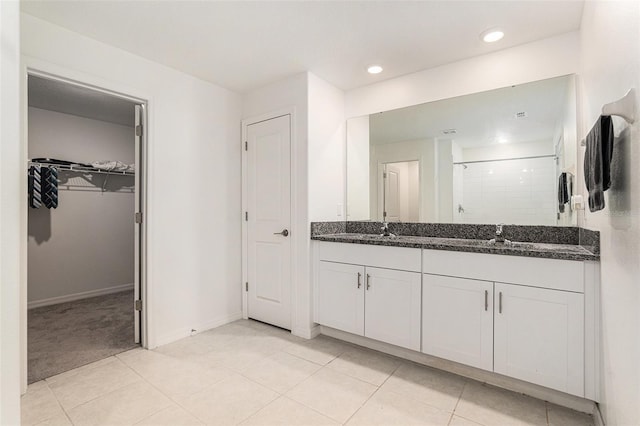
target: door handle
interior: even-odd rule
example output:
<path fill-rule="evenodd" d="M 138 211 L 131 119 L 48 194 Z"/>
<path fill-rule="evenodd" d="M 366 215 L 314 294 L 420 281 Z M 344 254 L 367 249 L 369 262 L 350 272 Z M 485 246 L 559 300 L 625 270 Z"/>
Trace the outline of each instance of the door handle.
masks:
<path fill-rule="evenodd" d="M 367 274 L 366 277 L 366 289 L 369 290 L 370 288 L 370 274 Z"/>
<path fill-rule="evenodd" d="M 363 275 L 359 272 L 358 271 L 357 278 L 357 287 L 358 289 L 361 288 L 361 275 Z"/>
<path fill-rule="evenodd" d="M 274 235 L 281 235 L 285 237 L 287 237 L 289 235 L 289 231 L 286 229 L 282 230 L 284 231 L 274 233 Z"/>
<path fill-rule="evenodd" d="M 488 290 L 485 290 L 485 298 L 484 305 L 485 311 L 488 311 Z"/>
<path fill-rule="evenodd" d="M 499 292 L 499 312 L 501 315 L 502 311 L 502 292 Z"/>

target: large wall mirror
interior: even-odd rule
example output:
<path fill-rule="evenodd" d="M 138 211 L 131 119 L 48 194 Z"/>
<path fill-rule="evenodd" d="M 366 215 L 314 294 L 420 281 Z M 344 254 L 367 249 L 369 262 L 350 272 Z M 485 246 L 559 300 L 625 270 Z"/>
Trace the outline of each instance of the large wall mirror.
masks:
<path fill-rule="evenodd" d="M 570 75 L 453 98 L 349 119 L 347 123 L 347 220 L 458 223 L 501 223 L 527 225 L 576 225 L 576 216 L 567 201 L 571 194 L 576 167 L 577 150 L 575 77 Z"/>

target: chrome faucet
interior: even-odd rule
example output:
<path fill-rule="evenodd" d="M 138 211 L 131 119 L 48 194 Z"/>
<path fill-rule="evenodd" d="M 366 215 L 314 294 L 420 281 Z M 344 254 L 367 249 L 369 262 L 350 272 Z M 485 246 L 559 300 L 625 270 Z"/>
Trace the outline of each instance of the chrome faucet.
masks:
<path fill-rule="evenodd" d="M 390 237 L 395 237 L 396 235 L 390 232 L 389 227 L 389 223 L 385 221 L 386 222 L 382 222 L 382 226 L 381 229 L 382 233 L 381 236 Z"/>
<path fill-rule="evenodd" d="M 505 242 L 505 238 L 503 234 L 503 229 L 504 223 L 501 223 L 496 225 L 495 243 L 503 243 Z"/>

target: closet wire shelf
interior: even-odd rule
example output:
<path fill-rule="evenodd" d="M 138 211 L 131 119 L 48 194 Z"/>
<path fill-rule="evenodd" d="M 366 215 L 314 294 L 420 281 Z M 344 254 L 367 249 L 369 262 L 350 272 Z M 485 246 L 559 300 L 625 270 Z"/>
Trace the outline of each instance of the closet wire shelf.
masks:
<path fill-rule="evenodd" d="M 92 174 L 115 175 L 126 176 L 135 176 L 135 171 L 126 171 L 108 170 L 91 167 L 76 165 L 63 165 L 50 163 L 40 162 L 35 162 L 30 161 L 27 166 L 55 167 L 57 170 L 68 171 L 77 173 Z"/>

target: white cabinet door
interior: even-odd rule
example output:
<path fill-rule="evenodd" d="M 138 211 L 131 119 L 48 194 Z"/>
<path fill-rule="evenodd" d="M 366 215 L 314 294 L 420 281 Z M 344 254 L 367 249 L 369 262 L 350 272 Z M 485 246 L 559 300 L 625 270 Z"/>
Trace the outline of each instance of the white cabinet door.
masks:
<path fill-rule="evenodd" d="M 317 310 L 316 319 L 319 324 L 358 335 L 364 335 L 364 270 L 363 266 L 320 261 L 318 268 L 318 281 L 316 289 L 316 306 Z"/>
<path fill-rule="evenodd" d="M 487 370 L 493 370 L 493 282 L 482 281 L 435 275 L 423 274 L 422 352 Z"/>
<path fill-rule="evenodd" d="M 509 376 L 579 396 L 584 396 L 584 311 L 583 294 L 499 283 L 495 283 L 494 334 L 494 371 Z"/>
<path fill-rule="evenodd" d="M 421 282 L 421 277 L 419 273 L 367 267 L 365 281 L 365 336 L 377 340 L 418 351 L 420 350 Z"/>

